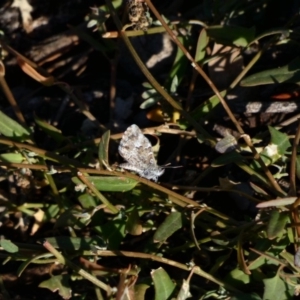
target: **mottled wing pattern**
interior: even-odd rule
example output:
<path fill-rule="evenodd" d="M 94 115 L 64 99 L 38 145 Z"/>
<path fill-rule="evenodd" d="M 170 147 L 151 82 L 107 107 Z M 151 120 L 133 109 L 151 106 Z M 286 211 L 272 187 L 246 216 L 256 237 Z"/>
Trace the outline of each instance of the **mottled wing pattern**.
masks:
<path fill-rule="evenodd" d="M 129 163 L 136 166 L 138 160 L 138 164 L 142 167 L 153 165 L 157 165 L 152 151 L 152 146 L 148 139 L 144 136 L 142 132 L 137 125 L 134 124 L 127 128 L 127 129 L 124 133 L 119 146 L 119 152 L 122 157 Z"/>
<path fill-rule="evenodd" d="M 140 19 L 141 17 L 144 13 L 144 3 L 136 0 L 130 0 L 132 1 L 128 1 L 128 8 L 129 20 L 134 23 L 137 23 Z"/>
<path fill-rule="evenodd" d="M 129 0 L 128 3 L 128 13 L 129 19 L 132 23 L 134 25 L 134 29 L 137 30 L 142 30 L 146 31 L 148 28 L 152 23 L 152 18 L 150 17 L 148 4 L 141 0 Z"/>
<path fill-rule="evenodd" d="M 157 166 L 152 149 L 152 146 L 149 140 L 144 136 L 142 132 L 137 125 L 133 124 L 125 131 L 119 145 L 118 149 L 120 154 L 127 162 L 120 165 L 122 168 L 134 171 L 143 177 L 157 181 L 158 176 L 160 176 L 164 171 L 161 167 Z"/>

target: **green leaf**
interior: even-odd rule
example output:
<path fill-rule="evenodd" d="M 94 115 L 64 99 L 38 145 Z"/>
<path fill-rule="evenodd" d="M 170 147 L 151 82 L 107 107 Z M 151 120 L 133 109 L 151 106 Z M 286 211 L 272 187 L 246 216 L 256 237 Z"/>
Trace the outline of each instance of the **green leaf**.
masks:
<path fill-rule="evenodd" d="M 97 190 L 101 191 L 116 192 L 124 192 L 132 190 L 138 183 L 136 180 L 124 177 L 104 176 L 87 176 L 86 179 L 90 181 L 95 186 Z M 82 184 L 82 183 L 77 177 L 73 177 L 72 180 L 75 184 Z"/>
<path fill-rule="evenodd" d="M 145 99 L 147 99 L 160 96 L 160 95 L 155 89 L 154 90 L 152 86 L 148 87 L 147 87 L 146 83 L 147 83 L 146 81 L 145 84 L 144 83 L 146 89 L 142 94 L 142 98 Z"/>
<path fill-rule="evenodd" d="M 34 116 L 35 121 L 38 126 L 47 134 L 53 138 L 53 139 L 59 143 L 60 143 L 66 139 L 63 135 L 61 131 L 55 127 L 41 119 L 36 116 Z"/>
<path fill-rule="evenodd" d="M 196 120 L 201 120 L 202 123 L 204 119 L 206 119 L 208 114 L 211 113 L 212 113 L 213 109 L 219 104 L 219 100 L 217 96 L 215 95 L 213 95 L 213 96 L 203 103 L 196 108 L 194 110 L 191 114 L 192 117 Z M 188 124 L 186 121 L 182 120 L 181 119 L 179 125 L 184 124 L 182 125 Z M 222 97 L 225 97 L 226 93 L 224 90 L 223 92 L 221 92 Z"/>
<path fill-rule="evenodd" d="M 161 98 L 159 95 L 156 95 L 151 98 L 148 98 L 148 99 L 141 103 L 140 108 L 143 109 L 147 109 L 154 106 Z"/>
<path fill-rule="evenodd" d="M 247 28 L 235 26 L 223 26 L 217 25 L 215 26 L 211 26 L 207 28 L 207 35 L 211 38 L 215 39 L 217 43 L 227 45 L 232 45 L 232 44 L 238 47 L 246 47 L 250 42 L 254 40 L 255 36 L 255 29 L 254 27 L 250 28 Z"/>
<path fill-rule="evenodd" d="M 286 300 L 290 299 L 290 300 L 294 299 L 294 289 L 295 287 L 288 284 L 287 283 L 287 282 L 282 280 L 278 273 L 275 277 L 266 279 L 263 280 L 265 287 L 264 291 L 263 300 Z"/>
<path fill-rule="evenodd" d="M 195 61 L 199 63 L 201 63 L 201 61 L 203 61 L 206 55 L 206 48 L 208 44 L 209 40 L 206 30 L 203 28 L 200 33 L 197 43 L 197 45 L 195 57 Z"/>
<path fill-rule="evenodd" d="M 131 211 L 127 211 L 128 213 L 127 217 L 128 217 L 126 224 L 126 232 L 127 232 L 132 235 L 141 235 L 142 233 L 143 227 L 142 227 L 138 212 L 139 211 L 135 208 L 137 207 L 132 207 Z"/>
<path fill-rule="evenodd" d="M 4 239 L 0 239 L 0 244 L 3 249 L 4 250 L 10 253 L 15 253 L 19 251 L 19 248 L 9 240 Z"/>
<path fill-rule="evenodd" d="M 286 151 L 291 145 L 287 134 L 281 132 L 270 126 L 268 127 L 270 132 L 271 138 L 270 144 L 266 146 L 262 152 L 260 154 L 261 157 L 264 162 L 267 166 L 273 164 L 277 161 L 284 155 Z M 256 170 L 260 168 L 260 166 L 257 161 L 252 161 L 251 166 L 252 168 L 256 169 Z"/>
<path fill-rule="evenodd" d="M 268 224 L 267 231 L 267 235 L 269 239 L 273 239 L 277 237 L 278 236 L 280 236 L 285 229 L 287 222 L 288 224 L 289 218 L 288 214 L 284 213 L 278 213 L 280 212 L 276 210 L 271 213 L 271 217 Z"/>
<path fill-rule="evenodd" d="M 243 285 L 251 283 L 250 282 L 250 275 L 245 274 L 243 271 L 237 268 L 236 268 L 230 272 L 226 277 L 224 281 L 234 286 L 238 289 L 242 287 Z"/>
<path fill-rule="evenodd" d="M 45 213 L 44 216 L 43 221 L 47 222 L 56 217 L 59 212 L 60 212 L 60 208 L 58 204 L 52 204 L 43 209 L 44 213 Z"/>
<path fill-rule="evenodd" d="M 218 167 L 223 166 L 228 164 L 233 163 L 240 161 L 243 161 L 243 157 L 238 153 L 234 151 L 234 152 L 225 153 L 221 155 L 212 161 L 211 166 L 212 167 Z"/>
<path fill-rule="evenodd" d="M 108 130 L 102 135 L 101 140 L 99 144 L 99 148 L 98 155 L 101 166 L 103 166 L 103 164 L 106 168 L 110 168 L 109 167 L 108 150 L 110 137 L 110 131 Z"/>
<path fill-rule="evenodd" d="M 83 208 L 86 209 L 90 209 L 95 208 L 98 204 L 99 206 L 100 202 L 98 198 L 94 197 L 89 193 L 84 193 L 78 197 L 78 200 Z"/>
<path fill-rule="evenodd" d="M 17 140 L 23 140 L 30 139 L 30 130 L 25 127 L 21 125 L 17 122 L 9 117 L 1 111 L 0 112 L 0 133 L 7 137 L 13 138 Z"/>
<path fill-rule="evenodd" d="M 157 242 L 162 243 L 168 239 L 171 235 L 182 227 L 182 214 L 179 212 L 172 212 L 164 221 L 159 227 L 155 233 L 153 238 L 154 242 Z"/>
<path fill-rule="evenodd" d="M 261 34 L 254 39 L 250 44 L 252 44 L 266 37 L 274 35 L 280 36 L 281 41 L 284 36 L 284 38 L 288 38 L 290 36 L 290 32 L 289 30 L 285 28 L 281 29 L 278 28 L 274 29 L 272 28 L 272 29 L 266 31 Z"/>
<path fill-rule="evenodd" d="M 81 229 L 88 225 L 88 224 L 90 221 L 90 219 L 86 219 L 78 217 L 77 216 L 77 215 L 82 213 L 82 211 L 79 211 L 75 209 L 68 209 L 61 214 L 56 221 L 55 225 L 55 229 L 62 228 L 68 226 L 70 226 L 74 228 L 75 229 Z"/>
<path fill-rule="evenodd" d="M 177 75 L 176 74 L 173 78 L 170 88 L 170 92 L 173 93 L 175 93 L 177 90 L 179 84 Z"/>
<path fill-rule="evenodd" d="M 299 154 L 296 158 L 296 175 L 299 180 L 300 178 L 300 158 Z"/>
<path fill-rule="evenodd" d="M 268 126 L 271 136 L 271 142 L 276 145 L 277 145 L 278 149 L 278 153 L 281 155 L 283 155 L 290 146 L 291 148 L 291 146 L 288 135 L 279 131 L 274 128 L 270 126 Z"/>
<path fill-rule="evenodd" d="M 186 74 L 186 70 L 188 65 L 188 61 L 186 57 L 182 51 L 178 46 L 176 56 L 173 62 L 173 64 L 169 73 L 169 75 L 164 85 L 166 89 L 174 92 L 174 89 L 171 88 L 171 86 L 176 75 L 177 79 L 178 85 L 180 84 L 183 78 L 185 78 Z M 183 37 L 179 36 L 178 37 L 179 41 L 187 48 L 189 47 L 188 43 L 188 39 L 184 39 Z"/>
<path fill-rule="evenodd" d="M 44 288 L 48 289 L 53 292 L 54 292 L 58 291 L 59 295 L 64 299 L 70 299 L 72 295 L 71 291 L 72 291 L 70 286 L 69 283 L 70 275 L 64 274 L 66 275 L 61 275 L 51 276 L 51 278 L 40 283 L 39 286 L 40 288 Z"/>
<path fill-rule="evenodd" d="M 138 284 L 134 286 L 135 296 L 134 300 L 135 299 L 137 300 L 142 299 L 146 299 L 145 297 L 147 289 L 151 288 L 149 284 L 141 283 L 142 284 Z"/>
<path fill-rule="evenodd" d="M 242 80 L 240 84 L 242 86 L 254 86 L 268 84 L 272 84 L 276 83 L 276 84 L 285 82 L 298 83 L 300 80 L 300 58 L 298 57 L 292 61 L 287 65 L 280 68 L 276 68 L 267 70 L 257 73 L 251 75 Z"/>
<path fill-rule="evenodd" d="M 175 285 L 166 272 L 163 268 L 160 268 L 152 271 L 151 274 L 154 284 L 155 291 L 155 295 L 154 299 L 157 300 L 163 300 L 170 299 L 171 296 L 175 289 Z"/>
<path fill-rule="evenodd" d="M 81 238 L 77 237 L 61 236 L 59 236 L 55 237 L 50 237 L 45 239 L 54 247 L 66 251 L 77 251 L 90 250 L 94 247 L 97 246 L 102 248 L 106 248 L 106 244 L 104 240 L 101 237 L 97 236 Z"/>
<path fill-rule="evenodd" d="M 107 243 L 108 250 L 109 249 L 116 250 L 118 249 L 126 234 L 125 228 L 126 226 L 126 219 L 121 212 L 120 214 L 119 212 L 118 216 L 114 219 L 101 226 L 97 226 L 93 229 L 100 234 L 104 239 Z"/>
<path fill-rule="evenodd" d="M 0 161 L 12 163 L 22 163 L 24 160 L 24 156 L 22 154 L 18 153 L 2 153 L 4 154 L 0 154 Z"/>

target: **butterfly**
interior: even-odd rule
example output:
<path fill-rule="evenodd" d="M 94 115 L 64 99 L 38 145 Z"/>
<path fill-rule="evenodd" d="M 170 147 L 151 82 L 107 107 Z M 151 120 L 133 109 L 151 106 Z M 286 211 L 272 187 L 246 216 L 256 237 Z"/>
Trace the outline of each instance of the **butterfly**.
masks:
<path fill-rule="evenodd" d="M 144 135 L 140 129 L 137 125 L 133 124 L 127 128 L 123 135 L 118 148 L 120 154 L 124 159 L 127 162 L 120 164 L 120 167 L 130 171 L 134 171 L 142 177 L 147 179 L 157 181 L 159 176 L 160 176 L 164 173 L 164 169 L 157 165 L 152 149 L 152 146 L 150 142 Z"/>

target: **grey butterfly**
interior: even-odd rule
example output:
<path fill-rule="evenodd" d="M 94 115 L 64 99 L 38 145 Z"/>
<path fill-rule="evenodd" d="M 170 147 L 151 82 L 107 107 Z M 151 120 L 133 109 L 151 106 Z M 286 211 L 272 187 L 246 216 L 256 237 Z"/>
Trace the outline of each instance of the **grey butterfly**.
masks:
<path fill-rule="evenodd" d="M 140 129 L 137 125 L 133 124 L 127 128 L 123 135 L 118 148 L 120 154 L 127 162 L 120 164 L 120 167 L 135 172 L 141 176 L 147 179 L 157 181 L 159 176 L 160 176 L 164 173 L 164 169 L 157 165 L 152 149 L 152 146 L 150 142 L 144 135 Z"/>

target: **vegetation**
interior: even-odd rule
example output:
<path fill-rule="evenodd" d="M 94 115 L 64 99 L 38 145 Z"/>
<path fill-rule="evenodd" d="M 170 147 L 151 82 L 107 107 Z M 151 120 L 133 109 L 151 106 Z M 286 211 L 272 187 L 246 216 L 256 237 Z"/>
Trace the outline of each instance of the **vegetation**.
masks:
<path fill-rule="evenodd" d="M 127 6 L 121 1 L 31 1 L 5 2 L 0 10 L 1 56 L 0 167 L 1 176 L 0 191 L 0 293 L 3 299 L 142 299 L 255 299 L 274 300 L 297 299 L 299 293 L 298 274 L 300 268 L 298 194 L 300 175 L 300 158 L 298 154 L 300 134 L 299 111 L 299 4 L 295 1 L 257 0 L 205 1 L 170 1 L 130 0 Z M 117 150 L 123 132 L 132 124 L 137 124 L 154 144 L 153 151 L 166 172 L 155 182 L 119 168 L 122 161 Z"/>

